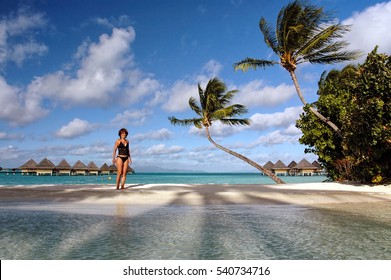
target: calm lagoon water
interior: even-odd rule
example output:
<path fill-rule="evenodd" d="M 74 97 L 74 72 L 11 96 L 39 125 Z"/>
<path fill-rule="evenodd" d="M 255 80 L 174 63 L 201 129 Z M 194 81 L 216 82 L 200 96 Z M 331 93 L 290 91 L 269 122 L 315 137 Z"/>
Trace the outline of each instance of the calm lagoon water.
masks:
<path fill-rule="evenodd" d="M 127 176 L 127 184 L 157 184 L 162 183 L 185 184 L 275 184 L 272 180 L 266 176 L 263 176 L 258 173 L 135 173 L 137 174 Z M 25 175 L 8 173 L 0 173 L 0 185 L 40 185 L 63 184 L 115 184 L 115 175 L 91 176 L 47 176 Z M 321 182 L 327 179 L 325 176 L 287 176 L 281 178 L 288 183 L 302 183 Z"/>
<path fill-rule="evenodd" d="M 391 259 L 391 203 L 344 204 L 328 209 L 318 209 L 305 207 L 281 205 L 275 206 L 241 206 L 237 205 L 203 206 L 143 206 L 119 204 L 45 203 L 14 203 L 0 202 L 0 259 L 256 259 Z M 268 178 L 255 173 L 142 173 L 128 176 L 127 184 L 185 183 L 190 184 L 269 184 L 274 182 Z M 29 185 L 77 184 L 114 184 L 115 176 L 37 176 L 7 175 L 3 173 L 0 177 L 0 186 Z M 325 181 L 325 177 L 316 176 L 312 177 L 282 177 L 288 183 L 308 183 Z"/>
<path fill-rule="evenodd" d="M 294 206 L 240 206 L 234 205 L 212 206 L 165 206 L 153 207 L 118 204 L 117 205 L 47 204 L 10 204 L 1 203 L 0 208 L 0 259 L 201 259 L 369 259 L 391 259 L 391 220 L 390 215 L 391 207 L 390 203 L 376 203 L 340 205 L 338 209 L 318 209 Z"/>

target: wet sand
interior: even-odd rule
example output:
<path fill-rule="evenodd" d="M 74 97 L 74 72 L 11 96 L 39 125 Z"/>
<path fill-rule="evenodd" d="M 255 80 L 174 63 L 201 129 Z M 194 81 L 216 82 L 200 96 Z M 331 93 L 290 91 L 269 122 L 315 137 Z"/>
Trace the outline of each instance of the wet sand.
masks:
<path fill-rule="evenodd" d="M 303 184 L 269 185 L 225 185 L 214 184 L 210 185 L 194 184 L 149 184 L 129 185 L 123 190 L 115 190 L 114 185 L 61 185 L 39 186 L 6 186 L 0 187 L 0 203 L 37 203 L 62 202 L 84 204 L 114 204 L 143 205 L 305 205 L 353 203 L 391 202 L 391 185 L 383 186 L 353 185 L 337 183 L 307 183 Z"/>

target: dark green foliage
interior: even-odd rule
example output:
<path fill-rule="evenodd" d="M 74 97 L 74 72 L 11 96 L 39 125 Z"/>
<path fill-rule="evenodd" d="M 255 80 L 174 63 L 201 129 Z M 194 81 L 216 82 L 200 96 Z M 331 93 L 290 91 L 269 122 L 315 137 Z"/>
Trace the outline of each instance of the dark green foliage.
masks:
<path fill-rule="evenodd" d="M 350 154 L 354 161 L 353 172 L 358 179 L 365 181 L 383 181 L 391 178 L 391 56 L 383 54 L 377 54 L 375 50 L 369 54 L 364 64 L 359 67 L 359 72 L 355 83 L 353 105 L 346 119 L 346 124 L 344 129 L 346 137 L 345 142 L 347 146 L 351 147 Z"/>
<path fill-rule="evenodd" d="M 340 71 L 334 70 L 323 74 L 319 82 L 318 101 L 313 104 L 321 114 L 329 116 L 330 120 L 341 128 L 342 138 L 336 135 L 305 108 L 305 111 L 297 122 L 297 127 L 302 130 L 303 135 L 300 139 L 300 143 L 307 145 L 306 152 L 313 152 L 319 156 L 319 160 L 327 169 L 331 178 L 335 180 L 354 180 L 352 181 L 379 183 L 388 181 L 391 177 L 391 65 L 390 56 L 385 54 L 377 54 L 377 48 L 368 55 L 364 64 L 357 67 L 349 66 Z"/>

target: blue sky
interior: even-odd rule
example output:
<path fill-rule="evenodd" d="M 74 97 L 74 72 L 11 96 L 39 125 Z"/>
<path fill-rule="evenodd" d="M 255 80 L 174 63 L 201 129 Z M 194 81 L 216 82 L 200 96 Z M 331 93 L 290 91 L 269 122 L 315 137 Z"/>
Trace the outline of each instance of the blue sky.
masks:
<path fill-rule="evenodd" d="M 262 164 L 280 159 L 287 164 L 306 158 L 311 161 L 316 159 L 315 155 L 304 154 L 305 147 L 297 143 L 301 133 L 293 126 L 302 109 L 288 73 L 280 67 L 245 72 L 234 72 L 232 65 L 245 57 L 277 59 L 264 43 L 257 24 L 262 16 L 274 25 L 278 12 L 288 1 L 249 0 L 187 1 L 127 0 L 33 0 L 29 1 L 1 0 L 0 8 L 0 167 L 17 167 L 31 158 L 38 162 L 46 156 L 56 165 L 64 158 L 72 165 L 79 159 L 86 164 L 93 160 L 98 166 L 111 162 L 112 150 L 119 128 L 126 127 L 129 131 L 134 167 L 155 166 L 174 169 L 212 171 L 257 171 L 245 163 L 217 149 L 209 143 L 203 131 L 193 128 L 171 126 L 167 118 L 172 115 L 181 118 L 194 117 L 187 104 L 190 96 L 197 97 L 197 83 L 204 87 L 209 79 L 217 76 L 227 84 L 229 90 L 239 89 L 235 102 L 246 105 L 249 110 L 246 116 L 253 121 L 250 127 L 224 127 L 215 122 L 210 133 L 217 142 Z M 388 29 L 391 24 L 391 2 L 364 0 L 318 0 L 310 2 L 333 12 L 336 21 L 352 25 L 351 31 L 345 38 L 350 44 L 349 48 L 369 53 L 377 44 L 381 52 L 391 53 L 391 36 Z M 331 66 L 317 65 L 301 65 L 296 72 L 307 102 L 316 101 L 317 83 L 322 71 L 345 66 L 340 64 Z"/>

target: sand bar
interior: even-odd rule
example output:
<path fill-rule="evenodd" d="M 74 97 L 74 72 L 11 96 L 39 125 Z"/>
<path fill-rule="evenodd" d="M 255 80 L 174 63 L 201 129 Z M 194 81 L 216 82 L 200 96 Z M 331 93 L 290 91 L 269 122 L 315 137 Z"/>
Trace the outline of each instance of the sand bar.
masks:
<path fill-rule="evenodd" d="M 337 183 L 306 183 L 304 184 L 269 185 L 245 185 L 213 184 L 209 185 L 199 184 L 149 184 L 129 185 L 123 190 L 115 190 L 114 185 L 79 185 L 19 186 L 0 186 L 0 203 L 25 203 L 62 202 L 84 204 L 114 204 L 145 205 L 309 205 L 343 203 L 382 202 L 391 202 L 391 185 L 383 186 L 353 185 Z"/>

